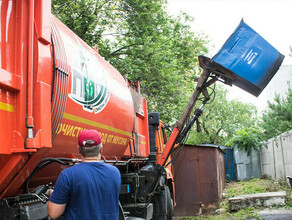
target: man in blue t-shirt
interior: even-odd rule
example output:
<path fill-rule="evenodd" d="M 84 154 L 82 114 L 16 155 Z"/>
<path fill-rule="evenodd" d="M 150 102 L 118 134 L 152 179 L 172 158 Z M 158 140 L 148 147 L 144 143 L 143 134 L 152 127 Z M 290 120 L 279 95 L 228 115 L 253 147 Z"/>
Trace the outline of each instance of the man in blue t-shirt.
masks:
<path fill-rule="evenodd" d="M 100 161 L 101 157 L 100 151 L 102 147 L 101 138 L 99 134 L 96 130 L 84 130 L 79 135 L 78 140 L 79 150 L 82 156 L 82 163 L 73 166 L 62 171 L 56 182 L 53 192 L 51 193 L 50 200 L 48 203 L 48 213 L 52 219 L 57 218 L 64 213 L 65 219 L 75 220 L 76 219 L 81 220 L 85 219 L 92 220 L 117 220 L 119 215 L 119 195 L 121 183 L 121 176 L 119 170 L 113 166 Z"/>

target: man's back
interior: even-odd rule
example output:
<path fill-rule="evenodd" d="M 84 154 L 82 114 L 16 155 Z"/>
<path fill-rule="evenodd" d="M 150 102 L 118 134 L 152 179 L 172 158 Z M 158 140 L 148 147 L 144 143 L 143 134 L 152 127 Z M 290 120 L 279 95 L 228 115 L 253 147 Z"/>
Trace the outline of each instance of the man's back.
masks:
<path fill-rule="evenodd" d="M 66 219 L 100 219 L 104 220 L 108 219 L 111 220 L 118 219 L 119 210 L 118 209 L 118 202 L 121 180 L 119 170 L 115 167 L 102 162 L 85 162 L 66 169 L 62 172 L 56 183 L 53 194 L 50 199 L 53 203 L 60 204 L 68 203 L 64 212 Z"/>

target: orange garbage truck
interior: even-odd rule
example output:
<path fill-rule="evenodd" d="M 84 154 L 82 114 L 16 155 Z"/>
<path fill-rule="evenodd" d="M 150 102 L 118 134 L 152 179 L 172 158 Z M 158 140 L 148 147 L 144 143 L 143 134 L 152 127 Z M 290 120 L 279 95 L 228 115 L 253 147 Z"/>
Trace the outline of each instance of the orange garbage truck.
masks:
<path fill-rule="evenodd" d="M 175 203 L 175 194 L 172 167 L 170 161 L 170 154 L 175 147 L 182 143 L 195 120 L 201 113 L 201 108 L 197 109 L 193 115 L 193 109 L 200 94 L 204 96 L 204 105 L 210 97 L 207 88 L 220 78 L 229 84 L 232 78 L 229 73 L 220 74 L 212 69 L 208 58 L 200 56 L 200 65 L 204 69 L 196 88 L 180 119 L 175 125 L 169 138 L 167 138 L 164 124 L 160 121 L 158 113 L 147 113 L 147 101 L 140 93 L 140 86 L 138 82 L 131 82 L 125 78 L 98 53 L 98 48 L 91 48 L 54 16 L 50 12 L 50 0 L 0 0 L 0 7 L 0 119 L 0 219 L 49 219 L 46 208 L 48 197 L 45 192 L 53 185 L 62 170 L 82 161 L 77 146 L 77 136 L 83 129 L 95 129 L 99 131 L 104 145 L 102 156 L 103 160 L 118 167 L 121 173 L 122 181 L 120 196 L 120 219 L 125 219 L 130 216 L 134 216 L 146 219 L 171 219 Z"/>

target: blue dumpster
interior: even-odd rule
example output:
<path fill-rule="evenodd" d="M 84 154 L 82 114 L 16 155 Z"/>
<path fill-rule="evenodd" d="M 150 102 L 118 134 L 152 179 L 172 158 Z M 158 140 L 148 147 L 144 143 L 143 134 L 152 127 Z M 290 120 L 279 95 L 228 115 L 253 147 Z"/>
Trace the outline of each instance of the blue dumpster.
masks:
<path fill-rule="evenodd" d="M 258 96 L 269 82 L 278 70 L 284 58 L 284 56 L 280 53 L 263 38 L 250 27 L 242 20 L 241 20 L 240 24 L 233 33 L 227 40 L 223 46 L 215 56 L 211 60 L 211 65 L 221 72 L 229 72 L 232 76 L 233 79 L 231 79 L 233 84 L 256 96 Z"/>
<path fill-rule="evenodd" d="M 224 152 L 224 160 L 226 175 L 226 180 L 231 182 L 236 180 L 236 169 L 234 155 L 234 149 L 231 147 L 224 146 L 220 146 L 220 147 Z"/>

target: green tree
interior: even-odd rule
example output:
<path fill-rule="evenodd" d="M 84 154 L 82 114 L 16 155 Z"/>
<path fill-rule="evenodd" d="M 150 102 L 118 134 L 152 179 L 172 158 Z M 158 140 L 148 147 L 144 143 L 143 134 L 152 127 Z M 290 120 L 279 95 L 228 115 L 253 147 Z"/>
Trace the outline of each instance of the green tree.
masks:
<path fill-rule="evenodd" d="M 255 126 L 257 123 L 257 116 L 256 118 L 257 111 L 255 106 L 248 104 L 235 100 L 228 100 L 227 95 L 229 92 L 221 87 L 217 87 L 216 90 L 216 96 L 211 104 L 207 105 L 200 119 L 201 127 L 202 131 L 200 132 L 192 131 L 189 138 L 188 143 L 193 144 L 207 143 L 214 144 L 225 145 L 228 141 L 237 131 L 243 127 L 247 127 L 247 128 Z"/>
<path fill-rule="evenodd" d="M 147 98 L 149 111 L 157 111 L 161 113 L 161 118 L 168 122 L 173 122 L 178 119 L 184 105 L 187 101 L 193 88 L 193 80 L 198 74 L 198 67 L 197 56 L 207 53 L 207 41 L 205 36 L 192 33 L 189 24 L 193 19 L 186 14 L 182 14 L 175 18 L 171 17 L 166 13 L 166 0 L 103 0 L 99 1 L 89 0 L 76 0 L 72 1 L 62 0 L 52 0 L 52 10 L 54 14 L 80 37 L 92 46 L 98 44 L 101 55 L 105 57 L 121 74 L 133 81 L 140 81 L 142 94 Z"/>
<path fill-rule="evenodd" d="M 113 0 L 70 0 L 52 0 L 52 13 L 84 41 L 91 46 L 98 44 L 101 48 L 101 53 L 103 54 L 109 53 L 110 49 L 108 40 L 102 40 L 102 34 L 116 25 L 117 19 L 119 12 L 116 8 L 117 8 L 119 1 Z"/>
<path fill-rule="evenodd" d="M 282 97 L 279 95 L 275 95 L 274 100 L 274 102 L 268 102 L 268 109 L 263 113 L 261 126 L 265 131 L 265 135 L 266 139 L 274 137 L 284 132 L 288 131 L 292 129 L 292 89 L 290 88 L 289 87 L 286 97 Z"/>
<path fill-rule="evenodd" d="M 243 150 L 247 152 L 247 153 L 249 156 L 252 151 L 253 150 L 257 150 L 261 148 L 262 146 L 261 141 L 263 141 L 263 130 L 258 128 L 252 127 L 247 128 L 243 127 L 242 129 L 238 130 L 237 129 L 237 133 L 233 135 L 233 136 L 226 144 L 235 147 L 236 147 L 240 150 Z"/>

